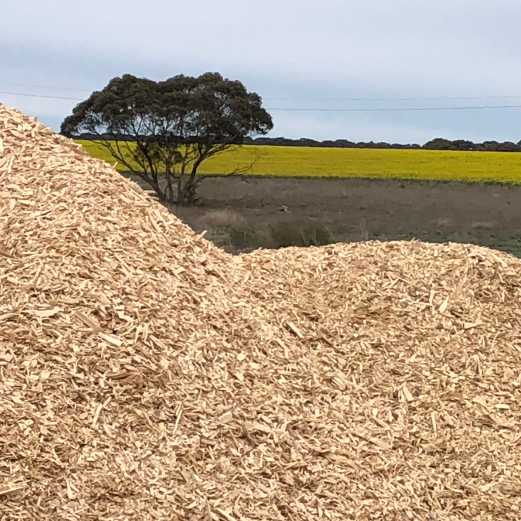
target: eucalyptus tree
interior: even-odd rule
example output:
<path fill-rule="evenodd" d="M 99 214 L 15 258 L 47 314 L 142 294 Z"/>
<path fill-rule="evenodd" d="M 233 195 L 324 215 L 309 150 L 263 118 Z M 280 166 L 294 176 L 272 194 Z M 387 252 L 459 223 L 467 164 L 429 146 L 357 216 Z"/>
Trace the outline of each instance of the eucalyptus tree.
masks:
<path fill-rule="evenodd" d="M 262 105 L 262 99 L 258 94 L 248 91 L 241 82 L 227 79 L 217 73 L 206 73 L 198 77 L 178 75 L 164 81 L 155 81 L 126 74 L 111 80 L 103 90 L 94 92 L 84 101 L 78 104 L 62 124 L 61 131 L 65 136 L 76 137 L 87 134 L 104 148 L 130 172 L 136 174 L 152 187 L 161 201 L 177 204 L 193 204 L 197 198 L 197 189 L 203 177 L 199 174 L 201 165 L 210 158 L 223 152 L 233 146 L 242 144 L 243 140 L 254 135 L 263 135 L 273 128 L 272 118 Z"/>

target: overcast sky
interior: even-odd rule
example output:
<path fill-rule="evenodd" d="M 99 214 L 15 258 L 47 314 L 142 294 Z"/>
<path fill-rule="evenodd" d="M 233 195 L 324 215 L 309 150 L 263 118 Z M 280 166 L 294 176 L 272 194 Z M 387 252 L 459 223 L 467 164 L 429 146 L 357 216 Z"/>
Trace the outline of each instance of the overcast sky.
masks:
<path fill-rule="evenodd" d="M 101 89 L 112 77 L 127 73 L 161 80 L 180 73 L 194 75 L 214 70 L 229 78 L 242 80 L 248 89 L 259 93 L 274 119 L 273 136 L 302 137 L 423 143 L 434 137 L 521 141 L 521 109 L 410 111 L 378 111 L 374 109 L 521 105 L 521 0 L 513 0 L 320 0 L 149 0 L 137 3 L 131 0 L 90 0 L 86 3 L 68 0 L 2 0 L 0 23 L 0 101 L 20 109 L 57 129 L 76 103 L 73 99 L 27 98 L 20 93 L 83 99 L 94 89 Z M 319 109 L 323 111 L 288 111 L 279 109 Z M 372 109 L 366 112 L 348 112 L 352 109 Z"/>

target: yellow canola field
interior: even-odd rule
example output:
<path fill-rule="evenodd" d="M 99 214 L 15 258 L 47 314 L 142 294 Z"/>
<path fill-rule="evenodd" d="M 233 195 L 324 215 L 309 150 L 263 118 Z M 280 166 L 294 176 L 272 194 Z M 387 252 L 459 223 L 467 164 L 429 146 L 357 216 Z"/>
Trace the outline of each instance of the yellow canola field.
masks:
<path fill-rule="evenodd" d="M 236 147 L 205 162 L 201 168 L 201 173 L 216 175 L 238 171 L 251 175 L 259 175 L 289 177 L 316 177 L 404 179 L 479 182 L 521 183 L 521 153 L 491 152 L 476 152 L 409 150 L 353 149 L 306 147 L 248 146 Z M 101 145 L 86 141 L 79 141 L 91 155 L 108 161 L 114 164 L 114 160 Z"/>

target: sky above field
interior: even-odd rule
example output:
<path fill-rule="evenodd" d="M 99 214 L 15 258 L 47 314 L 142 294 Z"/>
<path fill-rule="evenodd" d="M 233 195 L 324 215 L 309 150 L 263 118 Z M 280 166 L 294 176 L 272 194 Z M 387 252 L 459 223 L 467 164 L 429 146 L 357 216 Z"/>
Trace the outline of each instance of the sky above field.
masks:
<path fill-rule="evenodd" d="M 519 62 L 521 6 L 520 0 L 370 0 L 361 1 L 338 0 L 261 0 L 200 0 L 193 2 L 158 0 L 137 3 L 126 0 L 75 2 L 68 0 L 3 0 L 0 21 L 0 101 L 31 114 L 57 129 L 74 105 L 95 90 L 103 88 L 112 77 L 127 73 L 159 80 L 181 73 L 195 75 L 211 70 L 244 82 L 248 89 L 260 93 L 275 122 L 271 136 L 301 137 L 422 143 L 435 137 L 521 141 L 521 105 L 521 67 Z"/>

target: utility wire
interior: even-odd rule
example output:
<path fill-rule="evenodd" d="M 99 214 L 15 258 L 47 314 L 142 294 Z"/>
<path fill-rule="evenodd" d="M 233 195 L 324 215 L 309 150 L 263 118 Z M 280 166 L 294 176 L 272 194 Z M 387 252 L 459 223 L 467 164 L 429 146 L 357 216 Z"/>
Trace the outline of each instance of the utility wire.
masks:
<path fill-rule="evenodd" d="M 24 84 L 9 82 L 4 82 L 4 87 L 9 89 L 14 88 L 19 89 L 39 89 L 55 91 L 64 91 L 88 93 L 92 93 L 95 89 L 85 89 L 72 87 L 52 85 L 32 84 L 33 85 Z"/>
<path fill-rule="evenodd" d="M 375 97 L 362 97 L 330 96 L 307 98 L 316 101 L 366 101 L 370 102 L 387 101 L 407 101 L 430 100 L 473 100 L 496 99 L 521 99 L 521 95 L 494 95 L 472 96 L 452 96 L 448 95 L 432 96 L 413 96 L 403 97 L 399 96 Z M 90 93 L 96 89 L 84 89 L 72 87 L 67 87 L 54 85 L 24 85 L 17 83 L 7 82 L 6 86 L 27 89 L 42 89 L 56 91 L 64 91 Z M 283 101 L 294 100 L 295 96 L 263 96 L 264 100 L 277 101 Z M 31 96 L 35 96 L 33 93 Z"/>
<path fill-rule="evenodd" d="M 503 95 L 459 96 L 446 95 L 432 96 L 386 96 L 380 97 L 376 96 L 372 97 L 364 96 L 351 97 L 345 96 L 316 96 L 312 98 L 307 98 L 317 101 L 402 101 L 425 100 L 438 100 L 442 99 L 461 100 L 498 99 L 521 99 L 521 94 L 514 95 Z M 64 91 L 90 93 L 97 89 L 93 88 L 89 89 L 59 85 L 25 84 L 7 81 L 3 85 L 9 89 L 13 88 L 28 89 L 41 89 L 55 91 Z M 295 96 L 263 96 L 263 98 L 272 101 L 281 101 L 294 100 Z"/>
<path fill-rule="evenodd" d="M 424 101 L 429 100 L 473 100 L 496 99 L 521 99 L 521 95 L 516 95 L 508 96 L 502 95 L 504 96 L 447 96 L 403 97 L 329 97 L 315 98 L 315 100 L 322 101 L 416 101 L 420 100 Z M 263 96 L 264 99 L 268 99 L 271 101 L 281 101 L 294 100 L 296 97 L 277 97 Z"/>
<path fill-rule="evenodd" d="M 81 101 L 79 98 L 63 96 L 40 95 L 38 94 L 25 93 L 5 91 L 0 91 L 0 95 L 5 95 L 19 97 L 29 97 L 46 99 L 65 100 L 77 101 Z"/>
<path fill-rule="evenodd" d="M 482 105 L 480 106 L 464 106 L 442 107 L 394 107 L 390 108 L 386 107 L 378 108 L 302 108 L 278 107 L 270 108 L 267 110 L 276 111 L 299 112 L 393 112 L 416 111 L 452 111 L 475 110 L 487 110 L 500 109 L 504 110 L 509 109 L 521 109 L 521 105 L 494 105 L 486 106 Z"/>
<path fill-rule="evenodd" d="M 521 109 L 521 105 L 474 105 L 476 106 L 428 107 L 390 107 L 368 108 L 328 108 L 318 107 L 314 108 L 298 107 L 276 107 L 266 108 L 270 111 L 289 112 L 325 112 L 329 113 L 348 112 L 403 112 L 426 111 L 439 111 L 492 110 L 504 110 Z M 74 101 L 78 102 L 82 100 L 78 98 L 65 96 L 56 96 L 6 91 L 0 91 L 0 95 L 5 95 L 19 97 L 30 97 L 42 99 L 48 99 Z"/>

